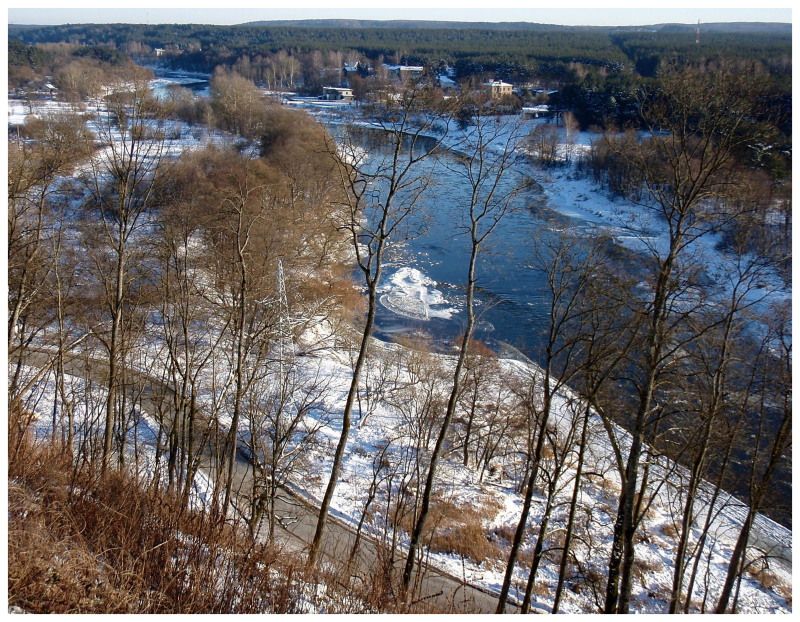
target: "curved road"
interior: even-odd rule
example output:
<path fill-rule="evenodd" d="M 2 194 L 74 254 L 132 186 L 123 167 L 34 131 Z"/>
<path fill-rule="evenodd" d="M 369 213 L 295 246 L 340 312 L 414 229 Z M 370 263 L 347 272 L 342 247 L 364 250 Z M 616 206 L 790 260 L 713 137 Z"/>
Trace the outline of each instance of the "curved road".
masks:
<path fill-rule="evenodd" d="M 416 587 L 412 601 L 415 607 L 429 612 L 448 613 L 495 613 L 498 598 L 486 589 L 467 583 L 428 564 L 417 565 L 414 578 Z M 276 509 L 277 525 L 276 541 L 288 552 L 295 552 L 300 560 L 304 560 L 316 527 L 318 508 L 293 491 L 283 487 L 283 495 L 279 496 Z M 354 529 L 331 514 L 324 532 L 321 561 L 331 563 L 334 569 L 340 568 L 348 558 L 355 538 Z M 126 372 L 135 384 L 142 409 L 150 413 L 158 412 L 158 404 L 172 389 L 145 373 L 127 367 Z M 373 575 L 381 552 L 382 545 L 362 531 L 358 552 L 350 571 L 352 577 L 366 578 Z M 74 355 L 64 359 L 65 372 L 78 377 L 88 378 L 102 386 L 107 383 L 107 362 L 91 358 L 88 366 L 85 356 Z M 240 491 L 252 489 L 252 470 L 246 451 L 238 451 L 234 467 L 234 489 Z M 44 351 L 29 351 L 26 356 L 26 364 L 43 368 L 51 365 L 51 353 Z M 211 470 L 213 449 L 208 445 L 204 448 L 203 467 L 208 474 Z M 395 576 L 398 585 L 405 559 L 401 549 L 394 566 Z M 265 537 L 266 527 L 263 523 L 258 535 Z M 506 611 L 515 612 L 517 607 L 509 603 Z M 417 574 L 422 571 L 421 581 Z"/>

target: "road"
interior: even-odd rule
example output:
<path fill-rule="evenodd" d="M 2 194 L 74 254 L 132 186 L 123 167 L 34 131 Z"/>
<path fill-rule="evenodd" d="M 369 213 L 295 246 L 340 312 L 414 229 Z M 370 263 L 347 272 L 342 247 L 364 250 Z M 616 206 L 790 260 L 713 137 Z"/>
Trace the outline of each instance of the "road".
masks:
<path fill-rule="evenodd" d="M 412 601 L 418 607 L 431 612 L 446 613 L 495 613 L 498 597 L 482 588 L 465 582 L 424 562 L 418 566 L 412 581 L 416 586 Z M 287 551 L 297 555 L 297 561 L 304 561 L 316 527 L 318 509 L 296 492 L 283 487 L 276 509 L 276 514 L 279 518 L 275 542 Z M 327 521 L 322 543 L 320 563 L 330 563 L 333 569 L 341 569 L 349 557 L 355 537 L 355 530 L 332 514 Z M 137 385 L 141 408 L 146 412 L 157 413 L 157 398 L 172 390 L 158 380 L 142 372 L 128 368 L 126 372 L 131 384 Z M 358 552 L 349 573 L 360 580 L 373 575 L 379 559 L 385 558 L 381 544 L 362 532 Z M 85 355 L 65 358 L 64 369 L 68 374 L 89 379 L 101 386 L 107 383 L 107 362 L 99 360 L 86 361 Z M 244 451 L 238 451 L 234 467 L 234 490 L 245 491 L 252 488 L 252 469 Z M 26 364 L 43 368 L 50 363 L 50 354 L 43 351 L 31 351 L 27 358 Z M 394 565 L 395 577 L 398 586 L 405 558 L 401 550 Z M 212 448 L 208 445 L 201 461 L 213 480 L 211 469 Z M 263 523 L 258 535 L 265 539 L 266 527 Z M 515 612 L 518 607 L 509 604 L 506 611 Z M 421 569 L 422 577 L 417 576 Z"/>

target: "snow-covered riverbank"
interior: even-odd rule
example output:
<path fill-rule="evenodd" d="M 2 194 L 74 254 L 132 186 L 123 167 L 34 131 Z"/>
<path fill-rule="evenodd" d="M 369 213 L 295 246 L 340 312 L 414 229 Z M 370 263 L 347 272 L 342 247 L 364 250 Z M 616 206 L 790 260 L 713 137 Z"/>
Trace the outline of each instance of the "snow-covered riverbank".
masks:
<path fill-rule="evenodd" d="M 375 341 L 331 510 L 355 527 L 371 493 L 374 497 L 364 529 L 375 539 L 391 538 L 391 521 L 403 487 L 416 485 L 428 451 L 417 452 L 426 424 L 426 404 L 446 396 L 454 358 L 446 355 L 427 355 L 393 344 Z M 436 479 L 436 504 L 478 522 L 494 554 L 480 561 L 441 549 L 425 553 L 431 563 L 456 576 L 498 592 L 502 581 L 508 537 L 519 520 L 523 498 L 515 488 L 523 447 L 514 448 L 514 437 L 508 437 L 506 446 L 483 473 L 473 465 L 463 466 L 458 450 L 447 454 Z M 308 468 L 291 479 L 292 487 L 313 500 L 322 499 L 351 376 L 352 353 L 322 320 L 301 336 L 295 361 L 298 388 L 323 385 L 326 389 L 307 417 L 306 427 L 317 429 L 317 442 L 307 448 Z M 596 591 L 588 577 L 603 576 L 611 541 L 615 495 L 620 483 L 606 432 L 598 417 L 591 417 L 586 469 L 580 497 L 579 537 L 574 544 L 575 563 L 562 604 L 563 612 L 582 613 L 597 610 Z M 671 580 L 675 526 L 681 495 L 679 482 L 685 474 L 665 460 L 650 473 L 653 491 L 659 483 L 659 472 L 667 479 L 645 517 L 637 547 L 639 577 L 634 586 L 633 611 L 663 612 Z M 743 518 L 742 503 L 724 494 L 702 557 L 696 601 L 713 605 Z M 769 564 L 769 585 L 762 574 L 745 574 L 738 606 L 741 613 L 789 612 L 791 565 L 773 559 Z M 500 358 L 482 391 L 509 414 L 520 408 L 515 388 L 542 380 L 540 370 L 532 363 Z M 27 405 L 37 414 L 38 436 L 49 435 L 56 387 L 48 375 L 32 388 Z M 550 610 L 558 569 L 558 554 L 544 557 L 537 582 L 535 609 Z M 81 426 L 102 415 L 104 393 L 95 387 L 88 394 L 81 378 L 69 379 L 69 391 L 81 404 L 95 404 L 85 412 L 79 410 L 76 420 Z M 558 505 L 548 530 L 550 546 L 554 546 L 566 520 L 566 504 L 574 475 L 573 457 L 559 480 Z M 152 443 L 157 425 L 148 413 L 140 412 L 133 434 L 138 436 L 142 472 L 152 473 Z M 565 440 L 577 414 L 575 396 L 563 390 L 554 401 L 555 439 Z M 157 342 L 142 343 L 133 366 L 154 371 L 163 362 Z M 757 527 L 776 543 L 791 547 L 791 532 L 760 516 Z M 543 514 L 544 497 L 536 494 L 523 551 L 528 550 Z M 194 486 L 197 501 L 209 499 L 208 478 L 200 473 Z M 459 529 L 458 519 L 445 515 L 436 527 L 440 534 Z M 523 588 L 528 571 L 519 566 L 514 576 L 517 589 Z M 623 449 L 629 443 L 627 432 L 614 428 Z M 212 376 L 201 376 L 201 385 L 211 387 Z M 397 533 L 399 546 L 407 541 L 405 533 Z M 239 433 L 247 435 L 247 416 Z M 225 370 L 216 369 L 217 377 L 226 375 Z M 456 416 L 467 416 L 462 406 Z"/>

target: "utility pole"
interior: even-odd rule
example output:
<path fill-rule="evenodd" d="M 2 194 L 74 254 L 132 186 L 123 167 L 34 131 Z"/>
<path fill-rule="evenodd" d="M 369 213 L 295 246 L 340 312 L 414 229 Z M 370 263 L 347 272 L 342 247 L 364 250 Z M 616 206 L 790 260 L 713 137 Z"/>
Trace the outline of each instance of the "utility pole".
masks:
<path fill-rule="evenodd" d="M 279 379 L 281 386 L 281 403 L 283 403 L 285 387 L 284 374 L 284 362 L 287 355 L 292 356 L 294 353 L 294 346 L 289 319 L 288 301 L 286 292 L 284 272 L 281 258 L 278 262 L 277 275 L 279 298 L 278 334 L 279 350 Z"/>

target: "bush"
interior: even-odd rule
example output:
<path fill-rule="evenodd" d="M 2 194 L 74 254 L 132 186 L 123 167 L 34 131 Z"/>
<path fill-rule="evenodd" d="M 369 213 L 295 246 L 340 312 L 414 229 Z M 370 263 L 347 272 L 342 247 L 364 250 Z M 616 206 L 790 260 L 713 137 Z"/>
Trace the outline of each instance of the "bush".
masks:
<path fill-rule="evenodd" d="M 293 568 L 265 544 L 254 542 L 222 522 L 212 520 L 208 515 L 189 512 L 165 492 L 146 488 L 126 472 L 113 472 L 101 479 L 91 467 L 74 474 L 70 458 L 64 448 L 52 445 L 35 446 L 26 441 L 9 466 L 9 604 L 31 613 L 132 613 L 289 612 L 298 610 L 299 597 L 292 588 Z"/>

